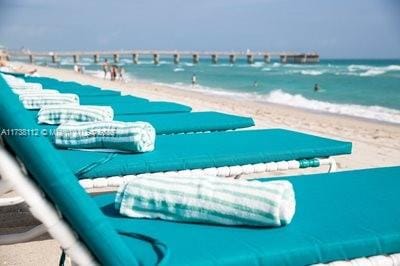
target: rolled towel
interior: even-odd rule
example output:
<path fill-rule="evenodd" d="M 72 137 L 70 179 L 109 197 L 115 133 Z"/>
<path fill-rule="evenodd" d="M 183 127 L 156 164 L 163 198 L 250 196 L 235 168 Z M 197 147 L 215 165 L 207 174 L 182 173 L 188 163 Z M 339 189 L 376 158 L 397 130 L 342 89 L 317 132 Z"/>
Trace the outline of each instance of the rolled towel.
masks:
<path fill-rule="evenodd" d="M 185 222 L 195 222 L 230 225 L 265 226 L 275 227 L 290 224 L 295 212 L 295 194 L 291 183 L 287 181 L 272 181 L 266 182 L 241 180 L 215 177 L 190 178 L 174 177 L 167 177 L 144 175 L 134 177 L 126 184 L 120 187 L 115 199 L 115 208 L 123 215 L 138 218 L 153 218 Z"/>
<path fill-rule="evenodd" d="M 82 122 L 109 121 L 113 121 L 113 109 L 109 106 L 97 106 L 69 105 L 51 105 L 42 107 L 38 113 L 38 124 L 50 124 L 55 125 L 73 121 Z"/>
<path fill-rule="evenodd" d="M 12 91 L 16 94 L 20 95 L 33 94 L 50 94 L 59 93 L 59 91 L 51 89 L 12 89 Z"/>
<path fill-rule="evenodd" d="M 20 94 L 19 99 L 23 104 L 26 109 L 39 109 L 45 106 L 58 105 L 64 104 L 75 105 L 79 105 L 79 99 L 78 95 L 74 94 L 64 93 L 32 93 L 28 94 Z"/>
<path fill-rule="evenodd" d="M 2 76 L 11 88 L 16 89 L 43 89 L 42 85 L 39 83 L 32 83 L 26 82 L 22 79 L 21 78 L 17 78 L 11 75 L 6 75 L 2 74 Z"/>
<path fill-rule="evenodd" d="M 25 81 L 23 79 L 15 77 L 15 76 L 8 74 L 4 74 L 2 73 L 0 74 L 8 84 L 13 83 L 25 83 Z M 11 69 L 8 70 L 11 71 Z"/>
<path fill-rule="evenodd" d="M 156 132 L 153 126 L 146 122 L 126 122 L 113 121 L 109 122 L 70 122 L 60 125 L 57 129 L 55 135 L 55 144 L 59 147 L 65 148 L 82 149 L 92 148 L 101 149 L 109 149 L 133 152 L 148 152 L 154 150 L 155 142 Z"/>
<path fill-rule="evenodd" d="M 9 83 L 10 87 L 12 87 L 14 89 L 43 89 L 42 85 L 39 83 Z"/>

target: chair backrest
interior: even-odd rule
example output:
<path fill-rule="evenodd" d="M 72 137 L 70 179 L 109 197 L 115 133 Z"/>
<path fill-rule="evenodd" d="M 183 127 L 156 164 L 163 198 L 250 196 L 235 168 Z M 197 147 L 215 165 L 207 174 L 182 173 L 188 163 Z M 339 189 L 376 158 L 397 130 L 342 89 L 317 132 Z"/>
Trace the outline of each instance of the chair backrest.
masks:
<path fill-rule="evenodd" d="M 78 183 L 77 179 L 59 156 L 47 137 L 40 135 L 40 129 L 29 113 L 25 110 L 4 79 L 0 76 L 0 127 L 2 131 L 3 138 L 23 163 L 34 179 L 43 190 L 48 198 L 57 206 L 63 216 L 80 238 L 101 264 L 112 265 L 138 265 L 134 254 L 125 244 L 95 203 Z"/>

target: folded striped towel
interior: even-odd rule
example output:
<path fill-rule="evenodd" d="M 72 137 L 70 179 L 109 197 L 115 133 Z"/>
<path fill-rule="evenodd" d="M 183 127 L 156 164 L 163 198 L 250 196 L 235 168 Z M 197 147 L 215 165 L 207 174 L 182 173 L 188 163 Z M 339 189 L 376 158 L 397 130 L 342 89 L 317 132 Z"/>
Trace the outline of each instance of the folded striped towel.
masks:
<path fill-rule="evenodd" d="M 1 74 L 1 75 L 11 88 L 16 89 L 41 89 L 43 88 L 41 84 L 39 83 L 34 83 L 24 82 L 26 81 L 21 78 L 18 78 L 11 75 Z"/>
<path fill-rule="evenodd" d="M 106 121 L 113 121 L 113 109 L 109 106 L 71 105 L 51 105 L 42 107 L 38 113 L 38 124 L 52 124 L 54 125 L 72 121 L 83 122 Z"/>
<path fill-rule="evenodd" d="M 256 180 L 252 181 L 215 177 L 189 178 L 175 177 L 162 177 L 145 175 L 133 177 L 127 184 L 120 187 L 115 199 L 115 208 L 123 215 L 138 218 L 156 218 L 175 221 L 190 222 L 197 222 L 230 225 L 265 226 L 282 226 L 290 223 L 295 213 L 295 200 L 294 191 L 291 183 L 287 181 L 277 181 L 261 182 Z"/>
<path fill-rule="evenodd" d="M 21 83 L 17 82 L 15 83 L 11 82 L 11 85 L 9 82 L 10 87 L 14 89 L 43 89 L 42 85 L 39 83 L 27 83 L 25 82 Z"/>
<path fill-rule="evenodd" d="M 16 94 L 20 95 L 31 94 L 48 94 L 59 93 L 59 91 L 51 89 L 12 89 L 12 91 Z"/>
<path fill-rule="evenodd" d="M 70 122 L 60 125 L 57 129 L 55 135 L 55 144 L 60 147 L 65 148 L 84 149 L 88 148 L 105 149 L 111 149 L 134 152 L 148 152 L 154 150 L 155 142 L 156 132 L 153 126 L 146 122 L 126 122 L 113 121 L 109 122 Z"/>
<path fill-rule="evenodd" d="M 45 106 L 54 105 L 68 104 L 73 105 L 79 105 L 79 99 L 78 95 L 74 94 L 64 93 L 32 93 L 28 94 L 20 94 L 19 99 L 23 104 L 26 109 L 39 109 Z"/>

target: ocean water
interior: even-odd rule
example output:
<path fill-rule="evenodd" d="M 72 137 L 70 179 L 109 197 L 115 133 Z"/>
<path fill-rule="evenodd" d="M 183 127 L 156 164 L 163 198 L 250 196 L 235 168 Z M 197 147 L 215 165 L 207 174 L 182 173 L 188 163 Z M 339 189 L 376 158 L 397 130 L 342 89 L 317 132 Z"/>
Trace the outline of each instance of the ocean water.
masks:
<path fill-rule="evenodd" d="M 124 67 L 127 79 L 140 79 L 155 83 L 162 84 L 185 90 L 197 90 L 212 94 L 220 94 L 238 98 L 250 98 L 261 102 L 281 104 L 318 111 L 359 117 L 393 123 L 400 124 L 400 60 L 323 60 L 318 64 L 282 64 L 277 61 L 266 63 L 258 61 L 250 65 L 243 59 L 238 58 L 234 64 L 230 64 L 227 58 L 220 58 L 217 64 L 212 64 L 210 58 L 202 58 L 199 64 L 193 64 L 190 58 L 182 58 L 178 65 L 174 64 L 172 58 L 161 58 L 160 64 L 154 65 L 151 58 L 141 57 L 139 64 L 132 64 L 131 59 L 122 57 L 118 64 Z M 102 77 L 101 64 L 93 64 L 92 58 L 81 58 L 81 63 L 88 73 Z M 58 67 L 73 68 L 72 58 L 63 58 Z M 198 85 L 192 87 L 191 80 L 193 73 L 197 78 Z M 314 92 L 314 84 L 319 84 L 320 91 Z M 44 59 L 37 62 L 44 65 Z M 112 62 L 111 57 L 108 62 Z"/>

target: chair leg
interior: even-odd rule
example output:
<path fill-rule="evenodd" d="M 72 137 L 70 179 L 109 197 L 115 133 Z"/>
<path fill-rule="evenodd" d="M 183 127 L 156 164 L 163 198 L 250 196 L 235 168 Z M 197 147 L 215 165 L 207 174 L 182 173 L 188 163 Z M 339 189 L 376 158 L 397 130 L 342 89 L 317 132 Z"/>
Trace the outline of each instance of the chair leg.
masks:
<path fill-rule="evenodd" d="M 335 172 L 336 172 L 337 168 L 337 166 L 336 162 L 334 158 L 328 157 L 330 158 L 319 159 L 320 165 L 328 165 L 329 169 L 328 167 L 328 173 Z"/>
<path fill-rule="evenodd" d="M 328 159 L 330 160 L 328 173 L 335 172 L 337 171 L 337 165 L 335 159 L 331 158 Z"/>

